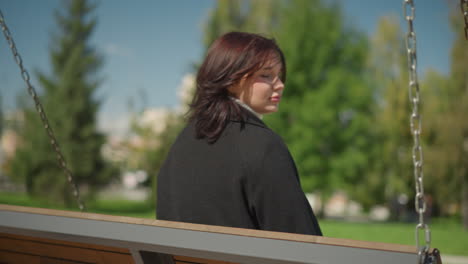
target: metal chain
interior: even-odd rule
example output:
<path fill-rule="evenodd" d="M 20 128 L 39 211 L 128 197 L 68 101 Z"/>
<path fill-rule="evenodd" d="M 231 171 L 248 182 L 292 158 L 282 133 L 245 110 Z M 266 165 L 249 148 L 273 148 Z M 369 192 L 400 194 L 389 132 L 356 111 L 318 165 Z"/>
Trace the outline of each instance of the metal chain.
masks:
<path fill-rule="evenodd" d="M 460 0 L 460 5 L 461 9 L 464 19 L 465 24 L 464 31 L 466 40 L 468 40 L 468 0 Z"/>
<path fill-rule="evenodd" d="M 404 17 L 408 23 L 408 32 L 406 35 L 406 45 L 408 58 L 409 76 L 409 98 L 412 105 L 412 112 L 410 116 L 410 126 L 413 137 L 414 143 L 412 150 L 412 156 L 414 168 L 414 174 L 416 195 L 415 196 L 415 209 L 419 216 L 419 222 L 416 227 L 416 243 L 418 250 L 419 262 L 423 263 L 430 247 L 431 239 L 429 226 L 424 222 L 424 214 L 426 210 L 426 204 L 424 196 L 423 179 L 423 172 L 422 168 L 423 164 L 423 157 L 422 148 L 420 140 L 421 128 L 421 117 L 419 111 L 420 93 L 417 75 L 416 36 L 413 25 L 413 21 L 415 17 L 415 10 L 413 0 L 403 0 Z M 419 240 L 419 235 L 420 231 L 424 231 L 425 243 L 421 244 Z"/>
<path fill-rule="evenodd" d="M 3 15 L 0 9 L 0 25 L 2 29 L 4 35 L 9 45 L 13 55 L 15 61 L 19 67 L 21 72 L 21 75 L 27 86 L 28 92 L 34 101 L 36 110 L 38 112 L 45 129 L 50 140 L 50 144 L 57 155 L 57 160 L 60 166 L 63 170 L 67 178 L 68 182 L 72 188 L 74 196 L 78 204 L 79 208 L 82 212 L 86 210 L 85 206 L 80 197 L 79 190 L 74 180 L 72 172 L 68 169 L 66 161 L 62 153 L 57 140 L 50 125 L 42 105 L 33 86 L 31 85 L 30 81 L 30 77 L 28 72 L 23 66 L 23 62 L 21 57 L 17 50 L 15 43 L 7 26 Z"/>

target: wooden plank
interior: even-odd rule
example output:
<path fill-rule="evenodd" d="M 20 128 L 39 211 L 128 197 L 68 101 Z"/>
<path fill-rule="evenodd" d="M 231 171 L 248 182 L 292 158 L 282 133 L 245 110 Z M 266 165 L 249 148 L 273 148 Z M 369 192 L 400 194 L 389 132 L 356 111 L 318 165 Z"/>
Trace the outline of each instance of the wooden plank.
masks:
<path fill-rule="evenodd" d="M 45 257 L 41 257 L 40 259 L 40 263 L 43 264 L 85 264 L 85 263 L 78 261 L 68 260 L 60 259 Z M 86 264 L 88 264 L 87 262 Z"/>
<path fill-rule="evenodd" d="M 114 253 L 120 253 L 125 255 L 129 255 L 131 254 L 129 250 L 125 248 L 112 247 L 92 244 L 87 244 L 68 241 L 49 239 L 30 236 L 11 234 L 1 233 L 0 238 L 7 238 L 19 240 L 33 241 L 35 242 L 56 245 L 75 247 L 79 248 L 90 249 L 100 251 L 104 251 Z"/>
<path fill-rule="evenodd" d="M 63 241 L 48 239 L 42 239 L 35 237 L 31 237 L 6 234 L 0 234 L 0 250 L 3 251 L 18 255 L 22 255 L 26 257 L 30 256 L 34 256 L 38 257 L 41 263 L 79 263 L 77 262 L 97 263 L 133 264 L 132 258 L 129 252 L 123 253 L 124 249 L 119 249 L 113 248 L 81 243 Z"/>
<path fill-rule="evenodd" d="M 133 251 L 140 252 L 144 251 L 218 261 L 237 263 L 273 264 L 290 263 L 338 263 L 342 262 L 357 263 L 414 263 L 417 259 L 417 254 L 415 248 L 409 246 L 319 237 L 284 233 L 201 225 L 125 217 L 118 217 L 95 214 L 0 205 L 0 233 L 27 235 L 43 238 L 124 248 L 129 248 Z"/>
<path fill-rule="evenodd" d="M 39 256 L 29 255 L 12 252 L 1 250 L 0 251 L 0 263 L 17 264 L 26 264 L 24 263 L 33 264 L 41 264 L 41 260 Z"/>

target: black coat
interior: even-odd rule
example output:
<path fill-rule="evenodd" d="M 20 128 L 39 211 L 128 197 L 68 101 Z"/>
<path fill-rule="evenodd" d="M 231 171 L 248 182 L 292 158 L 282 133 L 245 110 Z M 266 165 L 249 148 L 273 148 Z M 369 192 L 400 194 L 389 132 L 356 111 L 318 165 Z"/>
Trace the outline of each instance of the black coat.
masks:
<path fill-rule="evenodd" d="M 259 118 L 250 113 L 245 122 L 230 121 L 217 141 L 211 145 L 203 139 L 195 139 L 194 123 L 189 123 L 177 138 L 159 172 L 157 187 L 157 218 L 163 220 L 177 221 L 213 225 L 317 235 L 322 235 L 321 230 L 310 206 L 301 188 L 296 167 L 292 158 L 282 139 L 265 125 Z"/>

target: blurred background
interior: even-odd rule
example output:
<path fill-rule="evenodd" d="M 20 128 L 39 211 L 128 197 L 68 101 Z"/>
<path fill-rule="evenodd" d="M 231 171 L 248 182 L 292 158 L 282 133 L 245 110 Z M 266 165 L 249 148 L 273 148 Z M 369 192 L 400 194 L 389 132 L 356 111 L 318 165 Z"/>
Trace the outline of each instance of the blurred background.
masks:
<path fill-rule="evenodd" d="M 407 28 L 402 1 L 368 0 L 270 0 L 228 1 L 198 0 L 150 1 L 68 0 L 64 1 L 0 0 L 0 8 L 52 126 L 84 201 L 91 212 L 155 218 L 155 185 L 158 171 L 173 141 L 184 124 L 184 115 L 193 93 L 195 75 L 207 49 L 214 39 L 228 31 L 248 31 L 275 38 L 287 58 L 288 77 L 279 112 L 265 117 L 264 121 L 285 140 L 298 167 L 302 186 L 327 236 L 407 244 L 414 244 L 414 227 L 418 219 L 414 207 L 415 189 L 412 154 L 413 138 L 410 132 L 411 105 L 408 94 L 408 67 L 405 40 Z M 427 204 L 426 219 L 431 227 L 434 246 L 449 254 L 468 256 L 468 126 L 465 115 L 468 111 L 468 42 L 465 38 L 463 17 L 458 0 L 416 1 L 415 29 L 417 40 L 417 70 L 421 92 L 422 141 L 425 200 Z M 64 174 L 57 163 L 45 131 L 6 41 L 0 42 L 0 109 L 1 113 L 0 188 L 0 203 L 73 210 L 77 210 L 77 204 Z"/>

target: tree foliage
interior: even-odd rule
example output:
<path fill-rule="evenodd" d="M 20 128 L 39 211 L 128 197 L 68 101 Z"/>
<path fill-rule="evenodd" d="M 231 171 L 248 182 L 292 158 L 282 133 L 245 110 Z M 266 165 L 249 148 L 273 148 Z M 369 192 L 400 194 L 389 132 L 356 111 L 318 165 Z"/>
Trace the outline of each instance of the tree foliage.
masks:
<path fill-rule="evenodd" d="M 101 147 L 105 139 L 103 135 L 96 129 L 96 115 L 100 102 L 96 99 L 94 94 L 100 84 L 96 74 L 102 63 L 102 59 L 89 43 L 89 39 L 98 20 L 89 17 L 95 6 L 88 1 L 76 0 L 70 0 L 65 2 L 62 10 L 55 13 L 58 31 L 52 38 L 50 53 L 51 73 L 47 74 L 39 72 L 38 77 L 40 85 L 43 90 L 39 97 L 42 102 L 50 123 L 54 131 L 70 169 L 74 174 L 75 181 L 81 188 L 86 187 L 88 194 L 92 194 L 100 187 L 106 184 L 113 177 L 118 175 L 115 170 L 106 163 L 101 156 Z M 11 175 L 25 181 L 27 189 L 30 194 L 44 196 L 55 202 L 61 202 L 70 205 L 74 203 L 66 178 L 56 161 L 54 152 L 49 145 L 49 140 L 34 108 L 31 104 L 23 109 L 24 121 L 20 133 L 22 142 L 11 164 Z"/>
<path fill-rule="evenodd" d="M 468 110 L 468 55 L 467 42 L 464 37 L 463 30 L 463 22 L 458 9 L 454 10 L 450 17 L 455 36 L 451 52 L 451 64 L 448 78 L 436 73 L 431 73 L 425 82 L 432 96 L 431 101 L 431 111 L 427 130 L 430 134 L 431 145 L 426 162 L 428 175 L 432 181 L 430 186 L 437 202 L 441 205 L 442 214 L 453 213 L 453 208 L 460 206 L 464 227 L 468 230 L 468 124 L 465 117 Z"/>
<path fill-rule="evenodd" d="M 466 42 L 463 37 L 461 22 L 457 14 L 453 20 L 453 29 L 458 34 L 453 45 L 451 58 L 452 64 L 449 76 L 444 75 L 434 70 L 428 70 L 420 80 L 421 101 L 420 108 L 423 127 L 421 137 L 423 145 L 423 154 L 424 186 L 429 213 L 452 214 L 457 211 L 458 205 L 468 205 L 468 197 L 464 189 L 466 185 L 467 147 L 467 127 L 463 117 L 468 110 L 468 94 L 468 73 L 466 64 L 468 60 Z M 370 178 L 378 184 L 368 187 L 371 193 L 386 200 L 400 193 L 410 194 L 414 197 L 414 185 L 412 155 L 413 140 L 410 132 L 409 123 L 411 109 L 408 94 L 408 68 L 403 38 L 403 34 L 399 28 L 396 18 L 384 17 L 379 23 L 377 31 L 372 38 L 370 68 L 374 77 L 377 93 L 376 129 L 381 141 L 377 149 L 377 154 L 382 157 L 376 164 Z M 375 187 L 385 191 L 379 196 L 378 192 L 372 191 Z M 464 221 L 468 221 L 468 210 Z M 435 213 L 433 209 L 439 209 Z"/>
<path fill-rule="evenodd" d="M 386 16 L 379 20 L 376 31 L 371 37 L 370 57 L 368 63 L 368 67 L 372 85 L 375 89 L 375 96 L 376 104 L 373 129 L 378 136 L 374 149 L 375 161 L 369 172 L 369 184 L 366 188 L 375 200 L 382 202 L 390 200 L 400 194 L 405 194 L 409 196 L 414 188 L 412 169 L 411 148 L 413 144 L 409 126 L 410 105 L 408 95 L 408 72 L 404 36 L 396 17 Z"/>
<path fill-rule="evenodd" d="M 243 0 L 238 1 L 220 1 L 216 2 L 216 6 L 210 13 L 207 21 L 204 25 L 204 38 L 205 52 L 213 41 L 225 33 L 232 31 L 242 31 L 260 34 L 272 35 L 279 23 L 279 16 L 281 12 L 281 1 L 275 0 L 253 0 L 249 1 Z"/>
<path fill-rule="evenodd" d="M 265 119 L 273 129 L 282 135 L 288 145 L 297 165 L 304 190 L 308 192 L 317 191 L 327 194 L 337 189 L 347 189 L 351 195 L 355 196 L 359 182 L 364 181 L 370 159 L 371 129 L 372 92 L 363 75 L 365 69 L 367 41 L 363 34 L 345 25 L 345 18 L 338 6 L 319 1 L 299 1 L 289 1 L 282 11 L 277 32 L 277 36 L 280 46 L 285 54 L 288 71 L 288 76 L 279 112 L 269 116 Z"/>
<path fill-rule="evenodd" d="M 450 78 L 451 82 L 450 87 L 450 92 L 453 97 L 451 115 L 457 120 L 451 123 L 458 131 L 455 140 L 450 141 L 450 145 L 454 150 L 456 167 L 453 173 L 460 187 L 461 212 L 463 219 L 463 227 L 468 230 L 468 125 L 465 116 L 468 111 L 468 54 L 467 43 L 463 36 L 463 24 L 457 11 L 452 17 L 452 27 L 456 35 L 451 54 L 451 59 Z"/>

